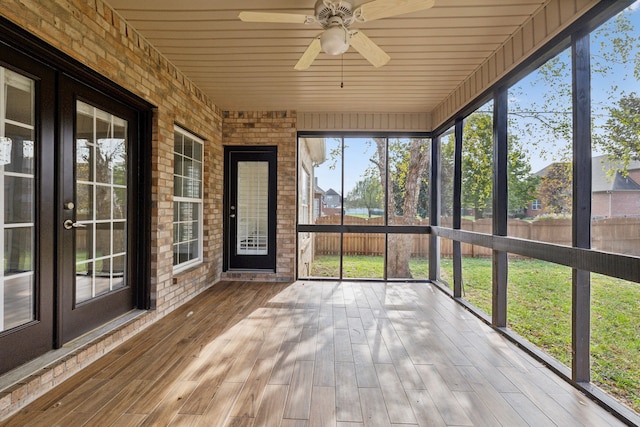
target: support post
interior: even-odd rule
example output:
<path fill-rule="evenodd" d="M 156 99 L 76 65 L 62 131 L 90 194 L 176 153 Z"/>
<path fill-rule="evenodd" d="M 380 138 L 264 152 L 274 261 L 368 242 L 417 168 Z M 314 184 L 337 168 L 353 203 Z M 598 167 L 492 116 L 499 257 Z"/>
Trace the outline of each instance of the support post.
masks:
<path fill-rule="evenodd" d="M 462 208 L 461 203 L 462 179 L 462 153 L 463 131 L 463 119 L 457 119 L 455 123 L 454 163 L 453 192 L 453 229 L 461 229 L 461 212 Z M 458 298 L 462 297 L 462 262 L 461 241 L 453 241 L 453 273 L 454 277 L 453 290 L 454 297 Z"/>
<path fill-rule="evenodd" d="M 441 202 L 441 163 L 440 159 L 441 147 L 441 136 L 432 139 L 431 167 L 430 180 L 430 226 L 440 226 Z M 432 233 L 429 240 L 429 280 L 434 281 L 439 278 L 440 262 L 440 242 L 439 237 Z"/>
<path fill-rule="evenodd" d="M 574 247 L 589 249 L 591 245 L 591 213 L 592 179 L 591 115 L 590 76 L 590 50 L 589 33 L 573 34 L 572 41 L 573 129 L 573 193 L 572 216 L 572 241 Z M 572 379 L 577 382 L 590 382 L 590 275 L 588 271 L 572 269 Z"/>
<path fill-rule="evenodd" d="M 497 236 L 507 236 L 508 190 L 507 186 L 508 126 L 508 91 L 506 87 L 498 87 L 494 96 L 493 139 L 494 144 L 493 151 L 493 234 Z M 492 266 L 492 325 L 499 327 L 507 327 L 507 291 L 508 263 L 507 252 L 494 250 Z"/>

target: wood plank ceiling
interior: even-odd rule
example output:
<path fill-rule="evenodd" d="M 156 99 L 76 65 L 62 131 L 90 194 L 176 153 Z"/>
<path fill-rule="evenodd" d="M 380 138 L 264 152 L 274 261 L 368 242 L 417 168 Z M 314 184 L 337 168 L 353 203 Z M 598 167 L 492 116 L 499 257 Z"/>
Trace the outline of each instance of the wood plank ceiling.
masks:
<path fill-rule="evenodd" d="M 295 13 L 313 15 L 314 0 L 106 0 L 151 43 L 224 110 L 297 110 L 303 112 L 392 112 L 398 113 L 430 112 L 493 52 L 549 0 L 437 0 L 433 9 L 351 26 L 363 31 L 393 58 L 386 66 L 376 69 L 351 48 L 341 57 L 322 53 L 307 71 L 295 71 L 294 66 L 313 38 L 323 31 L 318 24 L 273 24 L 240 22 L 237 15 L 241 10 Z"/>

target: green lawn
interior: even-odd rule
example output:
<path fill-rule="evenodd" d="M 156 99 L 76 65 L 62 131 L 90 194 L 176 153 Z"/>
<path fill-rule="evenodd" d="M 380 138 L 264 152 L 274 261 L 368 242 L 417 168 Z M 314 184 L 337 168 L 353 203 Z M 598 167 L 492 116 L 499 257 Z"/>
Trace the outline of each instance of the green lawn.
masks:
<path fill-rule="evenodd" d="M 636 411 L 640 411 L 640 308 L 640 284 L 593 274 L 592 279 L 592 314 L 591 349 L 592 381 L 628 405 Z M 508 323 L 510 328 L 569 367 L 571 363 L 571 269 L 539 260 L 510 259 L 508 282 Z M 488 314 L 491 310 L 491 260 L 487 258 L 462 258 L 464 298 Z M 381 257 L 355 256 L 344 259 L 344 278 L 383 278 L 383 261 Z M 339 277 L 339 258 L 335 256 L 316 257 L 311 275 L 323 277 Z M 409 264 L 414 278 L 428 278 L 427 261 L 415 259 Z M 443 259 L 441 263 L 441 276 L 446 282 L 453 284 L 451 259 Z"/>
<path fill-rule="evenodd" d="M 384 265 L 383 258 L 378 256 L 372 256 L 361 255 L 357 256 L 350 256 L 344 257 L 343 264 L 343 277 L 350 279 L 382 279 L 384 275 Z M 318 256 L 313 263 L 311 274 L 312 277 L 339 277 L 340 261 L 339 256 Z M 417 279 L 428 279 L 428 264 L 426 259 L 416 259 L 410 260 L 410 267 L 413 277 Z"/>

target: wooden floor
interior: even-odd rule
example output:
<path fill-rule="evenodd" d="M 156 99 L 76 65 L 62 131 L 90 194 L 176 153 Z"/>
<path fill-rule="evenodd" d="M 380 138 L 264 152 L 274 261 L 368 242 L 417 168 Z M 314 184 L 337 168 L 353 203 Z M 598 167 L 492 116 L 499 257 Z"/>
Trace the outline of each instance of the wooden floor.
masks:
<path fill-rule="evenodd" d="M 429 284 L 325 282 L 297 282 L 291 285 L 227 282 L 219 284 L 139 334 L 2 424 L 25 426 L 138 426 L 142 425 L 310 427 L 317 426 L 525 426 L 621 425 L 617 420 L 554 375 Z"/>

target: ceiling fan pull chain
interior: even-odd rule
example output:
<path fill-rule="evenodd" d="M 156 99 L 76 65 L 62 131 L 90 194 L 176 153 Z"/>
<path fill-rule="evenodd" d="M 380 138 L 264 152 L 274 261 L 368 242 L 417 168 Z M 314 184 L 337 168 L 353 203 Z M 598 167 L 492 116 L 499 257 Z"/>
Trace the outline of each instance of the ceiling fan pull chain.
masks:
<path fill-rule="evenodd" d="M 344 86 L 344 54 L 342 54 L 341 57 L 341 81 L 340 88 L 343 88 Z"/>

